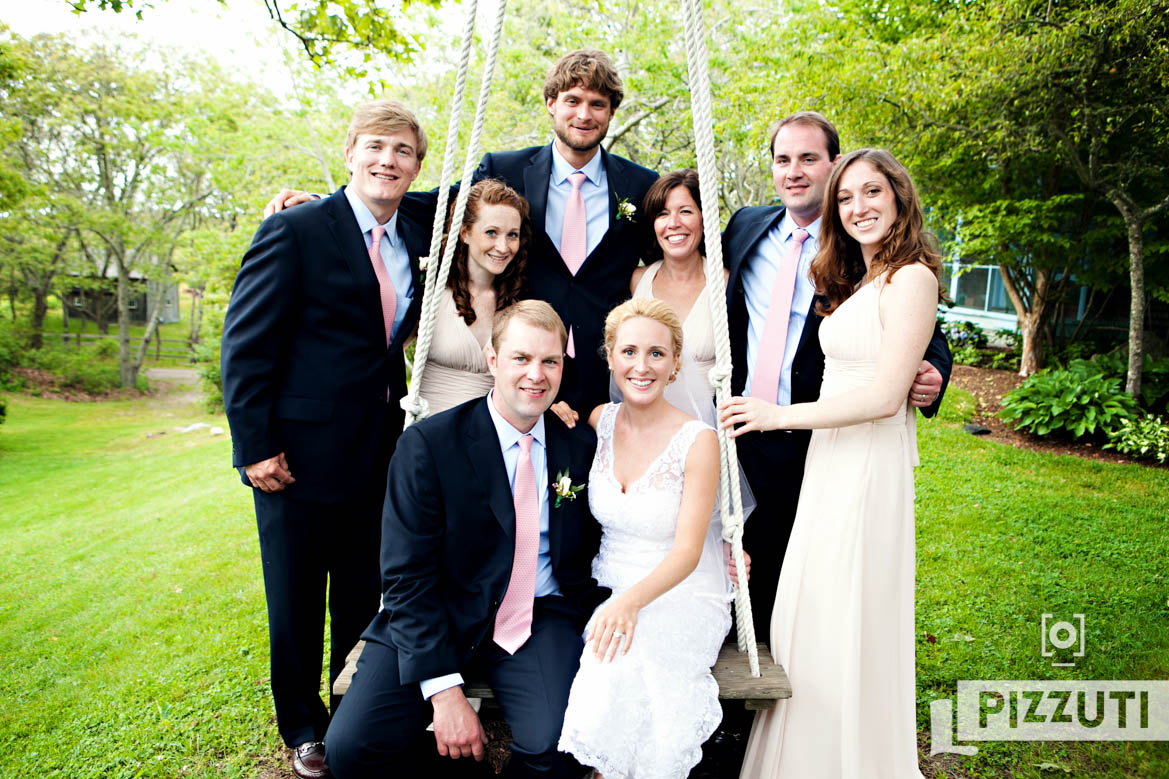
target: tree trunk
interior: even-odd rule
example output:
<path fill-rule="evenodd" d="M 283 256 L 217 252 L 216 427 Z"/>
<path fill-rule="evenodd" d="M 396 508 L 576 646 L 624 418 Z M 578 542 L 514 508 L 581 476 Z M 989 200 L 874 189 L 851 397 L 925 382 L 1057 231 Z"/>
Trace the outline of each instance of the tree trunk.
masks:
<path fill-rule="evenodd" d="M 1138 215 L 1127 209 L 1121 209 L 1126 223 L 1129 248 L 1131 297 L 1130 310 L 1128 369 L 1126 381 L 1126 393 L 1139 399 L 1141 390 L 1144 349 L 1143 329 L 1144 323 L 1145 293 L 1143 258 L 1143 221 Z"/>
<path fill-rule="evenodd" d="M 117 315 L 119 346 L 119 373 L 122 388 L 135 387 L 137 372 L 134 368 L 130 352 L 130 318 L 129 299 L 131 292 L 130 276 L 129 269 L 122 259 L 118 257 L 117 264 Z"/>
<path fill-rule="evenodd" d="M 1015 309 L 1022 342 L 1019 375 L 1025 378 L 1038 371 L 1042 366 L 1042 330 L 1046 306 L 1045 301 L 1049 278 L 1047 272 L 1040 269 L 1035 269 L 1035 283 L 1029 306 L 1004 266 L 999 265 L 1000 273 L 1005 290 Z"/>
<path fill-rule="evenodd" d="M 47 301 L 47 291 L 35 286 L 32 290 L 33 296 L 33 306 L 30 317 L 29 349 L 38 350 L 43 347 L 43 329 L 48 306 Z"/>

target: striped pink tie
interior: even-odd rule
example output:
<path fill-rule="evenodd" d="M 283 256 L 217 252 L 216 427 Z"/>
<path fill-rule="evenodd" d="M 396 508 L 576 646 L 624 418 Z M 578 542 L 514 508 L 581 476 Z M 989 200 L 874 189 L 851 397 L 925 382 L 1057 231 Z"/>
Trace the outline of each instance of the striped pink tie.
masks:
<path fill-rule="evenodd" d="M 581 187 L 587 175 L 578 170 L 568 177 L 573 188 L 566 202 L 561 241 L 561 256 L 571 275 L 576 275 L 587 256 L 587 216 Z M 566 353 L 571 357 L 575 357 L 575 352 L 572 328 L 570 327 Z"/>
<path fill-rule="evenodd" d="M 769 305 L 769 311 L 760 341 L 751 388 L 750 396 L 777 403 L 780 376 L 784 360 L 789 321 L 796 277 L 803 243 L 809 235 L 805 229 L 795 229 L 792 234 L 792 240 L 787 253 L 779 266 Z"/>
<path fill-rule="evenodd" d="M 519 439 L 520 452 L 514 480 L 513 497 L 516 518 L 515 525 L 515 545 L 513 565 L 506 593 L 497 613 L 493 641 L 510 654 L 514 654 L 530 636 L 534 602 L 540 529 L 540 511 L 535 476 L 531 460 L 532 435 L 528 434 Z"/>
<path fill-rule="evenodd" d="M 391 340 L 392 331 L 396 310 L 396 291 L 383 262 L 380 253 L 380 243 L 386 229 L 380 225 L 376 225 L 371 229 L 372 239 L 369 255 L 376 276 L 379 283 L 382 312 L 387 348 Z"/>

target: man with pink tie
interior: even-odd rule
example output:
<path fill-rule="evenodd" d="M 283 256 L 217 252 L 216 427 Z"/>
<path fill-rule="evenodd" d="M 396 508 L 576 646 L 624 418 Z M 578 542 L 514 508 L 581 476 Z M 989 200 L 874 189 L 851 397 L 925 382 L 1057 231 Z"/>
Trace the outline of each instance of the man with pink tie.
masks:
<path fill-rule="evenodd" d="M 558 777 L 578 779 L 583 771 L 570 756 L 556 751 L 569 691 L 583 649 L 582 630 L 590 613 L 610 594 L 591 577 L 591 563 L 600 542 L 600 527 L 590 513 L 586 483 L 597 440 L 590 426 L 569 428 L 549 409 L 560 387 L 568 331 L 554 310 L 544 301 L 526 299 L 496 314 L 486 360 L 495 382 L 490 394 L 419 422 L 403 432 L 389 468 L 382 536 L 383 609 L 364 633 L 366 643 L 349 690 L 326 736 L 327 761 L 337 779 L 394 776 L 446 776 L 483 760 L 486 738 L 478 718 L 462 692 L 469 674 L 488 680 L 514 737 L 505 777 Z M 561 473 L 579 490 L 565 494 L 553 489 Z"/>
<path fill-rule="evenodd" d="M 729 268 L 728 309 L 733 363 L 732 394 L 765 398 L 783 405 L 814 400 L 818 397 L 825 363 L 817 335 L 820 319 L 813 309 L 817 298 L 807 272 L 817 251 L 824 189 L 840 148 L 838 130 L 821 114 L 809 111 L 789 115 L 771 126 L 770 145 L 774 186 L 782 206 L 744 207 L 732 216 L 723 234 L 724 255 Z M 779 573 L 799 496 L 810 431 L 749 433 L 738 438 L 739 457 L 758 504 L 744 530 L 744 547 L 753 558 L 750 584 L 756 636 L 767 637 Z M 936 415 L 953 363 L 944 337 L 937 327 L 911 392 L 910 403 L 928 416 Z"/>
<path fill-rule="evenodd" d="M 242 261 L 224 323 L 222 358 L 224 397 L 233 442 L 233 464 L 253 491 L 269 619 L 272 688 L 279 730 L 286 745 L 295 750 L 293 770 L 302 779 L 326 777 L 323 742 L 330 714 L 319 693 L 327 592 L 331 635 L 330 686 L 344 666 L 346 655 L 379 610 L 378 554 L 387 465 L 404 422 L 399 400 L 407 390 L 402 345 L 417 323 L 420 306 L 418 258 L 429 251 L 429 228 L 399 209 L 400 201 L 417 175 L 426 151 L 426 137 L 414 116 L 398 103 L 383 100 L 361 105 L 355 112 L 344 149 L 351 180 L 333 195 L 263 221 Z"/>

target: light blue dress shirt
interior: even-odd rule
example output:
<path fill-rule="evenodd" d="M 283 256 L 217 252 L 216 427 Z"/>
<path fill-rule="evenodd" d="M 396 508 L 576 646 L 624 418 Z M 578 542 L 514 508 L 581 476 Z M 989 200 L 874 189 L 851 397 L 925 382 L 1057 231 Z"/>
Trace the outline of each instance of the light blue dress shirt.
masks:
<path fill-rule="evenodd" d="M 553 574 L 550 552 L 549 521 L 550 513 L 549 503 L 548 472 L 546 464 L 546 438 L 544 419 L 542 415 L 530 432 L 534 439 L 530 451 L 531 462 L 536 478 L 537 494 L 546 496 L 540 503 L 540 530 L 535 598 L 561 594 Z M 492 391 L 487 394 L 487 405 L 498 436 L 509 483 L 514 493 L 515 477 L 520 453 L 519 440 L 525 434 L 513 427 L 496 409 Z M 428 699 L 438 692 L 464 683 L 461 674 L 455 673 L 421 681 L 420 686 L 423 698 Z"/>
<path fill-rule="evenodd" d="M 380 254 L 390 279 L 394 286 L 396 298 L 396 307 L 391 337 L 396 337 L 399 328 L 405 317 L 413 297 L 413 277 L 408 253 L 403 240 L 397 233 L 397 210 L 385 226 L 386 233 L 379 245 Z M 353 212 L 359 227 L 362 231 L 367 253 L 372 245 L 372 229 L 378 222 L 366 205 L 353 193 L 351 187 L 346 187 L 344 192 Z"/>
<path fill-rule="evenodd" d="M 794 230 L 798 228 L 789 212 L 785 212 L 784 218 L 766 234 L 747 260 L 741 273 L 748 316 L 747 343 L 747 369 L 745 393 L 750 393 L 761 340 L 769 310 L 780 261 L 787 253 Z M 777 397 L 779 405 L 791 405 L 791 368 L 815 291 L 814 287 L 808 276 L 811 263 L 817 253 L 821 218 L 817 219 L 805 228 L 810 235 L 802 244 L 788 325 L 788 329 Z"/>
<path fill-rule="evenodd" d="M 599 146 L 592 159 L 580 169 L 587 177 L 580 187 L 586 210 L 586 258 L 599 245 L 609 227 L 609 192 L 606 172 L 602 162 L 602 156 Z M 567 178 L 578 169 L 572 167 L 552 143 L 552 163 L 546 208 L 545 227 L 547 234 L 559 252 L 561 247 L 563 224 L 567 200 L 572 191 L 572 184 Z"/>

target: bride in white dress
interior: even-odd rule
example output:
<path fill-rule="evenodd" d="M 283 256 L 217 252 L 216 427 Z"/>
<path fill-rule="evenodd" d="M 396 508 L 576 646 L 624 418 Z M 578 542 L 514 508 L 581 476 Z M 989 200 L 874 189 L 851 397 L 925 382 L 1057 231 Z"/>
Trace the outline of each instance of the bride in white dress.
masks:
<path fill-rule="evenodd" d="M 593 576 L 614 595 L 597 609 L 586 628 L 586 645 L 570 695 L 559 747 L 607 779 L 661 779 L 686 777 L 701 757 L 701 746 L 721 721 L 717 684 L 709 672 L 731 624 L 723 557 L 703 554 L 717 489 L 720 456 L 713 428 L 668 404 L 663 392 L 680 368 L 682 330 L 676 314 L 662 301 L 636 298 L 617 307 L 606 320 L 605 339 L 609 365 L 626 401 L 597 408 L 589 420 L 598 433 L 597 451 L 589 477 L 590 510 L 603 527 L 601 546 L 593 565 Z"/>

